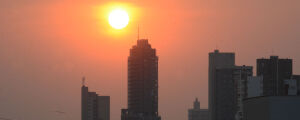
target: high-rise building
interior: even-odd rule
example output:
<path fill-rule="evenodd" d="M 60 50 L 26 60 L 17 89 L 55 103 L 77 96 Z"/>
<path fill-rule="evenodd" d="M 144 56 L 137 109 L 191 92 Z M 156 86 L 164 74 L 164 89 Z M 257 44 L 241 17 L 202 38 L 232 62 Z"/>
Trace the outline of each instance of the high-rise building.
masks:
<path fill-rule="evenodd" d="M 188 110 L 188 120 L 208 120 L 208 109 L 200 109 L 200 103 L 196 97 L 196 100 L 194 102 L 194 106 L 193 108 Z"/>
<path fill-rule="evenodd" d="M 248 95 L 247 89 L 248 91 L 247 81 L 248 77 L 253 76 L 253 68 L 252 66 L 248 66 L 242 65 L 244 66 L 235 66 L 233 71 L 233 75 L 234 87 L 235 95 L 234 95 L 236 99 L 236 112 L 235 116 L 236 120 L 242 120 L 243 118 L 243 101 Z"/>
<path fill-rule="evenodd" d="M 88 87 L 87 88 L 84 84 L 82 87 L 82 99 L 81 104 L 82 120 L 110 120 L 110 97 L 108 96 L 100 96 L 95 92 L 89 92 Z"/>
<path fill-rule="evenodd" d="M 234 103 L 235 99 L 234 94 L 235 93 L 234 89 L 233 72 L 233 68 L 235 65 L 235 54 L 233 53 L 220 53 L 218 49 L 214 51 L 215 52 L 209 53 L 209 119 L 212 120 L 232 120 L 234 119 L 235 111 Z"/>
<path fill-rule="evenodd" d="M 270 56 L 270 59 L 266 59 L 262 58 L 263 59 L 257 59 L 257 76 L 263 76 L 263 90 L 264 96 L 279 96 L 286 95 L 286 92 L 284 82 L 285 79 L 290 79 L 292 75 L 292 59 L 279 59 L 278 56 Z"/>
<path fill-rule="evenodd" d="M 160 117 L 158 113 L 158 58 L 156 55 L 156 50 L 152 48 L 147 39 L 141 39 L 137 41 L 137 45 L 133 46 L 130 50 L 130 55 L 128 58 L 128 109 L 122 109 L 122 114 L 121 116 L 122 120 L 160 120 Z"/>
<path fill-rule="evenodd" d="M 214 83 L 216 84 L 215 92 L 214 96 L 216 96 L 215 100 L 215 104 L 214 108 L 215 110 L 213 114 L 214 114 L 214 120 L 234 120 L 237 109 L 237 96 L 236 81 L 234 80 L 234 76 L 235 68 L 234 66 L 232 67 L 217 68 L 215 72 L 216 77 L 215 78 L 216 82 Z"/>

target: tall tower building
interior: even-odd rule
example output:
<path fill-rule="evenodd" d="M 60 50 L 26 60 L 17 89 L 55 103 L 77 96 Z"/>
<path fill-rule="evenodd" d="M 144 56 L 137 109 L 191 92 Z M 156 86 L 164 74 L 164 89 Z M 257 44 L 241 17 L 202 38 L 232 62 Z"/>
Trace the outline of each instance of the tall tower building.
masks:
<path fill-rule="evenodd" d="M 234 114 L 236 114 L 229 108 L 233 107 L 227 108 L 228 109 L 230 109 L 231 113 L 226 115 L 226 110 L 225 106 L 230 106 L 230 104 L 220 104 L 228 102 L 231 103 L 234 99 L 233 97 L 229 97 L 227 96 L 228 94 L 232 96 L 234 96 L 234 86 L 232 69 L 235 65 L 235 54 L 233 53 L 220 53 L 218 49 L 214 51 L 215 52 L 209 53 L 209 116 L 210 120 L 227 120 L 229 119 L 224 119 L 224 117 L 228 116 L 233 120 L 234 118 Z M 217 109 L 219 108 L 225 108 L 223 109 Z"/>
<path fill-rule="evenodd" d="M 235 68 L 234 66 L 232 67 L 217 68 L 215 72 L 215 81 L 216 79 L 215 85 L 216 83 L 215 87 L 214 92 L 215 90 L 215 94 L 213 94 L 214 98 L 215 98 L 214 101 L 213 111 L 212 112 L 214 120 L 234 120 L 235 118 L 237 101 L 236 92 L 236 88 L 234 78 L 234 74 Z"/>
<path fill-rule="evenodd" d="M 89 92 L 88 87 L 83 84 L 82 88 L 81 89 L 82 92 L 80 93 L 82 94 L 81 99 L 81 104 L 82 120 L 110 120 L 110 96 L 100 96 L 95 92 Z"/>
<path fill-rule="evenodd" d="M 130 55 L 128 58 L 128 109 L 123 109 L 121 117 L 122 120 L 160 120 L 160 116 L 158 114 L 158 58 L 156 55 L 156 50 L 152 48 L 147 39 L 141 39 L 137 41 L 137 45 L 134 45 L 130 50 Z"/>
<path fill-rule="evenodd" d="M 253 68 L 252 66 L 248 66 L 242 65 L 244 66 L 235 66 L 233 73 L 234 87 L 235 94 L 236 109 L 235 107 L 236 112 L 235 116 L 236 120 L 243 120 L 243 101 L 248 95 L 248 77 L 254 76 L 253 75 Z"/>
<path fill-rule="evenodd" d="M 270 56 L 270 59 L 257 59 L 257 76 L 263 76 L 263 95 L 266 96 L 280 96 L 285 95 L 286 91 L 285 92 L 284 80 L 286 79 L 290 79 L 292 75 L 292 59 L 279 59 L 278 56 Z"/>

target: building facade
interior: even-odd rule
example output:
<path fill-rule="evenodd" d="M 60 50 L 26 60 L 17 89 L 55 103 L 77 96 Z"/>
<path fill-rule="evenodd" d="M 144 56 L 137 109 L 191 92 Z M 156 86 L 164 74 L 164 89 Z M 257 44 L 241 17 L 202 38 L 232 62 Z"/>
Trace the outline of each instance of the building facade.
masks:
<path fill-rule="evenodd" d="M 261 76 L 249 76 L 247 79 L 247 94 L 246 98 L 256 97 L 263 96 L 263 77 Z"/>
<path fill-rule="evenodd" d="M 108 96 L 100 96 L 95 92 L 89 92 L 88 87 L 87 87 L 84 85 L 83 84 L 81 95 L 82 93 L 81 100 L 81 104 L 82 120 L 110 120 L 110 97 Z"/>
<path fill-rule="evenodd" d="M 236 101 L 236 110 L 235 119 L 238 120 L 242 120 L 243 118 L 243 101 L 248 95 L 248 85 L 247 87 L 248 77 L 254 76 L 253 75 L 253 67 L 251 66 L 247 66 L 243 65 L 245 66 L 235 66 L 233 72 L 234 89 L 235 93 Z"/>
<path fill-rule="evenodd" d="M 193 108 L 188 110 L 188 120 L 209 120 L 208 117 L 209 113 L 208 115 L 208 109 L 200 109 L 200 103 L 196 97 L 196 100 L 194 102 L 194 106 Z"/>
<path fill-rule="evenodd" d="M 290 79 L 292 76 L 292 59 L 279 59 L 278 56 L 270 56 L 270 59 L 266 59 L 262 58 L 263 59 L 257 59 L 257 76 L 263 76 L 263 92 L 264 96 L 281 96 L 286 95 L 285 87 L 284 82 L 285 79 Z"/>
<path fill-rule="evenodd" d="M 286 93 L 285 94 L 289 96 L 297 96 L 298 92 L 297 80 L 295 79 L 286 79 L 285 81 L 284 79 L 285 89 Z"/>
<path fill-rule="evenodd" d="M 215 97 L 216 95 L 215 103 L 215 107 L 214 116 L 215 120 L 234 120 L 235 118 L 236 113 L 237 109 L 237 95 L 236 82 L 234 79 L 234 77 L 235 67 L 225 67 L 223 68 L 217 68 L 216 71 L 216 76 L 215 78 L 216 82 Z"/>
<path fill-rule="evenodd" d="M 156 55 L 156 50 L 152 48 L 147 39 L 141 39 L 137 41 L 137 45 L 133 46 L 130 50 L 130 55 L 128 58 L 128 109 L 122 109 L 121 116 L 121 120 L 160 120 L 160 117 L 158 113 L 158 58 Z"/>
<path fill-rule="evenodd" d="M 297 86 L 297 95 L 300 96 L 300 75 L 294 75 L 293 74 L 292 79 L 296 80 Z"/>
<path fill-rule="evenodd" d="M 209 53 L 209 119 L 212 120 L 233 120 L 235 114 L 234 109 L 234 97 L 228 97 L 230 96 L 234 96 L 234 87 L 233 89 L 234 84 L 233 77 L 233 73 L 232 69 L 235 65 L 235 54 L 233 53 L 220 53 L 218 49 L 213 52 Z"/>

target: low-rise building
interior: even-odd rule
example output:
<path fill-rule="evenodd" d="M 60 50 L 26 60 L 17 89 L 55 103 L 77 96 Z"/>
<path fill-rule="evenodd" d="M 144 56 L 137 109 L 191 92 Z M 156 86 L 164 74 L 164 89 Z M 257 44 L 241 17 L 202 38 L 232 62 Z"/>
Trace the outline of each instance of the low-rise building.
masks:
<path fill-rule="evenodd" d="M 209 115 L 208 113 L 208 109 L 200 109 L 200 103 L 196 97 L 195 103 L 194 101 L 194 106 L 193 108 L 188 110 L 188 120 L 208 120 Z"/>
<path fill-rule="evenodd" d="M 91 92 L 87 89 L 89 88 L 83 84 L 82 88 L 81 88 L 82 90 L 81 95 L 82 93 L 81 100 L 81 105 L 82 119 L 80 120 L 110 120 L 110 96 L 100 96 L 95 92 Z"/>
<path fill-rule="evenodd" d="M 244 105 L 244 120 L 300 120 L 300 96 L 267 96 L 263 97 L 257 97 L 245 99 L 243 103 Z"/>

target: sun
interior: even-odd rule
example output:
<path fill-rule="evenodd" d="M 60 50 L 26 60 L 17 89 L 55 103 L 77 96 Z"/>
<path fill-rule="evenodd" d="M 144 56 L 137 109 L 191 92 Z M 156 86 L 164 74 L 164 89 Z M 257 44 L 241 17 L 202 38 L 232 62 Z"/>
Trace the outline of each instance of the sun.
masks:
<path fill-rule="evenodd" d="M 124 10 L 120 9 L 116 9 L 112 11 L 111 11 L 108 18 L 109 23 L 113 28 L 117 29 L 121 29 L 127 26 L 129 22 L 129 17 L 128 13 Z"/>

